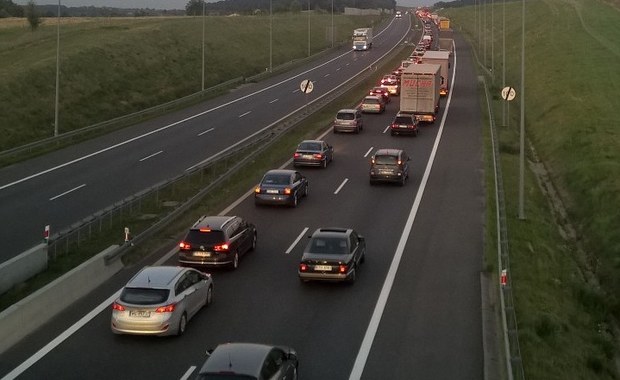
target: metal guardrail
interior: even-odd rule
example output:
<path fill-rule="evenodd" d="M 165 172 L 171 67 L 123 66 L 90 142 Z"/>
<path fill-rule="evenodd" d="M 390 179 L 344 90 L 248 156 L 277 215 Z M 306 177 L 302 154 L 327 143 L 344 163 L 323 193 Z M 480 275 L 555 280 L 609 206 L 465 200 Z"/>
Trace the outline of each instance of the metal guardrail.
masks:
<path fill-rule="evenodd" d="M 496 208 L 497 214 L 497 232 L 498 270 L 497 274 L 500 300 L 503 336 L 506 360 L 506 372 L 509 380 L 517 379 L 524 380 L 525 378 L 518 336 L 518 326 L 512 290 L 512 280 L 510 274 L 510 266 L 509 243 L 507 227 L 505 201 L 505 194 L 503 186 L 503 177 L 501 167 L 499 146 L 499 139 L 489 92 L 485 77 L 481 76 L 488 107 L 492 147 L 493 153 L 493 163 L 495 178 Z M 501 280 L 503 275 L 505 283 Z"/>
<path fill-rule="evenodd" d="M 366 70 L 342 84 L 323 96 L 301 107 L 267 127 L 243 140 L 225 152 L 204 162 L 180 175 L 150 187 L 91 215 L 50 237 L 48 253 L 51 260 L 68 252 L 74 245 L 78 246 L 97 233 L 132 214 L 142 211 L 146 204 L 155 204 L 160 207 L 162 194 L 174 193 L 175 187 L 195 183 L 203 184 L 207 180 L 207 185 L 199 185 L 200 190 L 183 202 L 173 205 L 167 214 L 133 237 L 130 242 L 135 245 L 147 239 L 197 203 L 249 161 L 253 160 L 286 133 L 311 114 L 330 104 L 337 98 L 374 74 L 373 70 Z M 107 260 L 112 260 L 123 255 L 132 244 L 125 244 L 118 248 Z M 208 172 L 218 164 L 224 167 L 215 178 L 208 177 Z M 243 152 L 248 154 L 238 154 Z"/>

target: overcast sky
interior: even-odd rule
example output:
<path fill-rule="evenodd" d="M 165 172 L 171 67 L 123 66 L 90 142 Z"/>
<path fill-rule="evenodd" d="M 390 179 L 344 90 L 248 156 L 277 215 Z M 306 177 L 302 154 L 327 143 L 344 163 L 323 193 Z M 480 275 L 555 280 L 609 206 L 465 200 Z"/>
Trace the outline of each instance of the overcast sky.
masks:
<path fill-rule="evenodd" d="M 188 0 L 60 0 L 61 5 L 69 7 L 86 6 L 122 8 L 140 8 L 163 9 L 185 9 Z M 420 6 L 428 6 L 434 4 L 437 0 L 397 0 L 397 4 L 401 6 L 409 6 L 413 7 Z M 51 4 L 58 5 L 58 1 L 52 0 L 34 0 L 37 5 Z M 15 4 L 25 5 L 28 0 L 14 0 Z M 214 0 L 206 0 L 211 3 Z"/>

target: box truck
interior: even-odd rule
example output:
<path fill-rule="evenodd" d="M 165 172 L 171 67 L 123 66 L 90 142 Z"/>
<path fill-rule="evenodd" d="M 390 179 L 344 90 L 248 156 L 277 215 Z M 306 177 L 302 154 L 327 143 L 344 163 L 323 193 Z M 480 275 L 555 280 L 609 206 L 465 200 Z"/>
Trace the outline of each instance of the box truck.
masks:
<path fill-rule="evenodd" d="M 372 28 L 358 28 L 354 30 L 353 37 L 353 50 L 369 50 L 372 46 L 373 36 L 373 32 Z"/>
<path fill-rule="evenodd" d="M 448 51 L 451 56 L 453 52 L 453 39 L 451 38 L 439 38 L 439 47 L 440 51 Z"/>
<path fill-rule="evenodd" d="M 448 93 L 449 85 L 449 72 L 450 64 L 449 57 L 450 53 L 446 51 L 431 51 L 429 50 L 424 53 L 421 58 L 422 64 L 436 64 L 440 65 L 440 75 L 441 79 L 440 84 L 440 95 L 445 97 Z"/>
<path fill-rule="evenodd" d="M 400 113 L 409 113 L 414 115 L 420 121 L 432 123 L 435 121 L 439 110 L 440 94 L 440 65 L 436 64 L 413 64 L 403 71 L 401 78 Z"/>

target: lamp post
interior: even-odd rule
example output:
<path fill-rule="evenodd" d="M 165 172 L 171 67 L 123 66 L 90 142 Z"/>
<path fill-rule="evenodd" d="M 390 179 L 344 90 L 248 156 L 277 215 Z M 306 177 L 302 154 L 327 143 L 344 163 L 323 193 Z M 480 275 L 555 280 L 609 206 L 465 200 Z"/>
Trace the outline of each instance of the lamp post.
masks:
<path fill-rule="evenodd" d="M 308 58 L 310 55 L 311 51 L 310 42 L 311 44 L 310 31 L 310 0 L 308 0 L 307 10 L 308 14 Z"/>
<path fill-rule="evenodd" d="M 506 87 L 506 60 L 505 39 L 505 31 L 506 27 L 505 18 L 505 6 L 506 0 L 502 0 L 502 24 L 503 22 L 502 31 L 502 88 Z M 506 102 L 502 102 L 502 109 L 503 121 L 502 125 L 507 127 L 506 116 Z"/>
<path fill-rule="evenodd" d="M 331 46 L 333 49 L 334 45 L 334 32 L 335 34 L 334 27 L 334 0 L 332 0 L 331 5 L 331 11 L 332 15 L 331 20 Z"/>
<path fill-rule="evenodd" d="M 56 67 L 56 76 L 55 99 L 55 105 L 54 128 L 54 136 L 58 136 L 59 132 L 59 86 L 60 64 L 60 17 L 61 5 L 59 0 L 57 12 L 58 12 L 57 23 L 57 44 Z"/>
<path fill-rule="evenodd" d="M 270 45 L 269 43 L 270 49 L 269 55 L 270 57 L 269 68 L 269 72 L 272 72 L 273 64 L 273 17 L 272 0 L 270 0 Z"/>
<path fill-rule="evenodd" d="M 203 92 L 205 88 L 205 28 L 206 18 L 205 13 L 206 1 L 202 0 L 202 77 L 201 88 Z"/>
<path fill-rule="evenodd" d="M 525 0 L 522 0 L 522 34 L 521 69 L 521 83 L 520 126 L 520 167 L 519 171 L 520 175 L 519 186 L 519 219 L 523 220 L 525 219 L 524 206 L 524 174 L 525 154 L 524 150 L 525 136 L 524 120 L 525 108 L 525 88 L 524 84 L 525 80 Z"/>

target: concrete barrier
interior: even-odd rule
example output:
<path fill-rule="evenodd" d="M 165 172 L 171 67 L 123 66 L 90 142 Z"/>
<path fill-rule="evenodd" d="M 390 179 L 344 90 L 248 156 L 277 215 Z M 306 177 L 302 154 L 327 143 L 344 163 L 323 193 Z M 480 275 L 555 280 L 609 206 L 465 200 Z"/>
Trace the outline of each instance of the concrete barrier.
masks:
<path fill-rule="evenodd" d="M 69 306 L 78 299 L 89 293 L 122 269 L 123 265 L 121 260 L 115 260 L 106 265 L 104 257 L 119 247 L 115 245 L 108 248 L 84 263 L 27 297 L 21 300 L 0 313 L 0 355 L 23 338 L 34 331 Z"/>
<path fill-rule="evenodd" d="M 0 294 L 4 293 L 17 284 L 27 280 L 37 274 L 41 272 L 47 268 L 48 259 L 47 250 L 47 244 L 42 243 L 0 264 Z"/>

